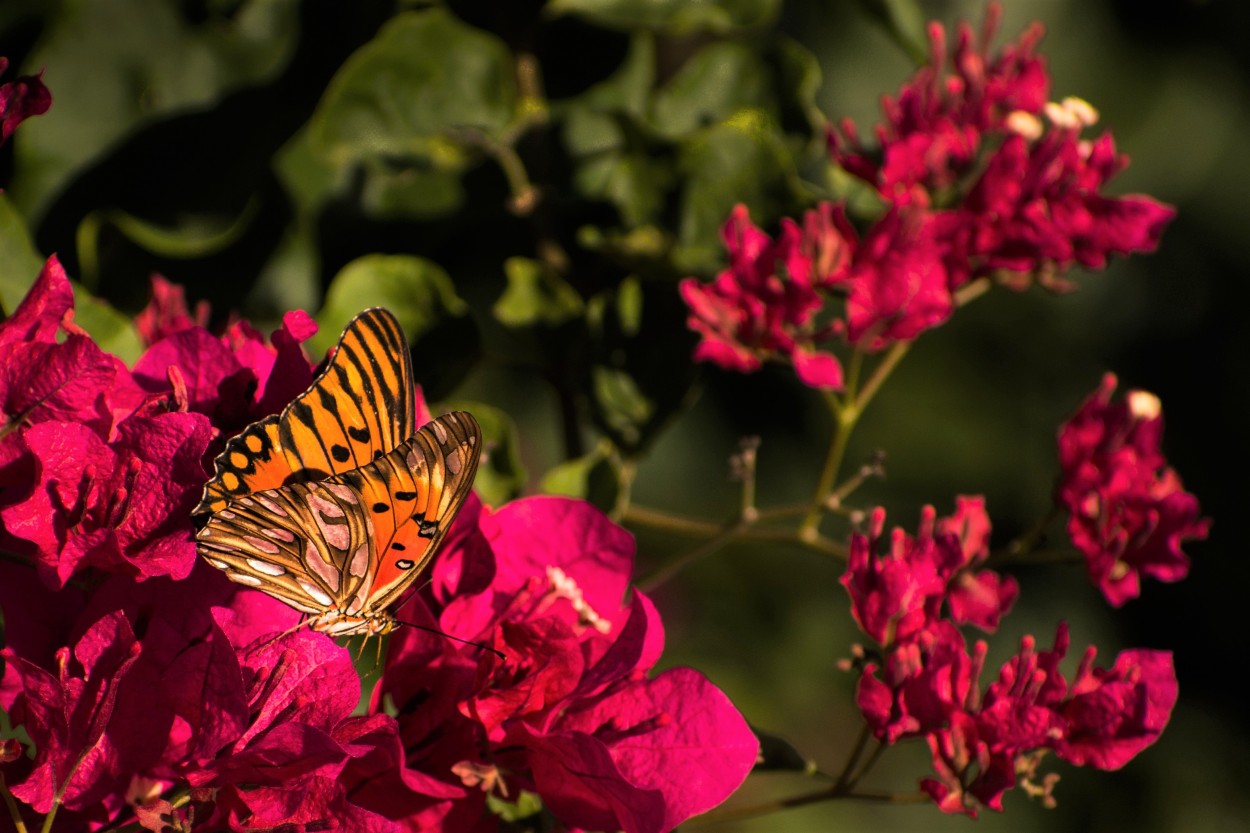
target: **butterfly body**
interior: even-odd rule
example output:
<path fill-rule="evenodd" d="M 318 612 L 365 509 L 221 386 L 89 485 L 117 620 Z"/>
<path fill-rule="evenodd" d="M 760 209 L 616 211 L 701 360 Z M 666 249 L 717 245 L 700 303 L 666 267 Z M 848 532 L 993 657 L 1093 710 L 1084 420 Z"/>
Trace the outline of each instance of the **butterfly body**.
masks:
<path fill-rule="evenodd" d="M 359 349 L 362 344 L 388 351 L 400 350 L 394 338 L 369 340 L 371 335 L 399 330 L 390 313 L 376 308 L 353 319 L 326 371 L 280 415 L 255 423 L 226 445 L 199 509 L 212 512 L 196 540 L 201 555 L 235 582 L 260 589 L 309 615 L 308 625 L 331 636 L 388 633 L 398 622 L 384 610 L 406 591 L 429 562 L 471 488 L 480 455 L 481 431 L 471 414 L 453 411 L 412 432 L 413 394 L 406 342 L 402 342 L 402 356 L 374 356 Z M 381 396 L 385 383 L 409 387 Z M 407 429 L 409 436 L 386 446 Z"/>

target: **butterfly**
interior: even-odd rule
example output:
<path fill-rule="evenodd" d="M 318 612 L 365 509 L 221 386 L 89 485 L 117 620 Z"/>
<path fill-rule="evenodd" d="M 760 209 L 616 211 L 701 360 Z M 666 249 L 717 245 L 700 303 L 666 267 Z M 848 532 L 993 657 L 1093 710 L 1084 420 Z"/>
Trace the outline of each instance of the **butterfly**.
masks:
<path fill-rule="evenodd" d="M 309 627 L 332 636 L 387 633 L 399 624 L 385 609 L 407 590 L 432 558 L 468 494 L 477 469 L 482 444 L 480 427 L 469 413 L 452 411 L 415 430 L 415 394 L 409 348 L 396 318 L 383 308 L 362 311 L 348 324 L 324 372 L 281 412 L 252 424 L 225 444 L 194 513 L 210 515 L 196 537 L 199 554 L 235 582 L 261 590 L 310 616 Z"/>

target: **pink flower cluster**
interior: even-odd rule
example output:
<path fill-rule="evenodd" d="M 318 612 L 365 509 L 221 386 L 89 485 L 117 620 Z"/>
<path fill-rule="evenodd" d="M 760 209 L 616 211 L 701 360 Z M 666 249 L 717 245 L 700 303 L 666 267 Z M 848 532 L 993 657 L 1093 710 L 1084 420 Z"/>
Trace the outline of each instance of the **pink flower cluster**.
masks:
<path fill-rule="evenodd" d="M 12 134 L 18 125 L 27 118 L 47 112 L 51 104 L 51 94 L 39 76 L 20 76 L 0 86 L 0 143 L 6 141 Z M 9 62 L 7 58 L 0 56 L 0 77 L 7 71 Z"/>
<path fill-rule="evenodd" d="M 1107 374 L 1099 387 L 1059 430 L 1058 443 L 1062 477 L 1055 499 L 1069 513 L 1068 532 L 1074 544 L 1084 554 L 1090 577 L 1112 605 L 1119 606 L 1139 595 L 1142 575 L 1165 582 L 1179 581 L 1188 574 L 1189 560 L 1181 548 L 1184 541 L 1206 538 L 1210 520 L 1200 518 L 1197 497 L 1183 489 L 1180 477 L 1168 465 L 1159 447 L 1162 433 L 1160 400 L 1146 391 L 1130 390 L 1120 402 L 1111 402 L 1117 382 L 1115 375 Z"/>
<path fill-rule="evenodd" d="M 262 592 L 239 586 L 196 558 L 190 512 L 207 478 L 205 464 L 235 427 L 271 412 L 309 384 L 312 370 L 299 344 L 316 329 L 304 313 L 290 313 L 269 344 L 243 321 L 215 337 L 188 314 L 179 289 L 159 280 L 139 326 L 149 347 L 131 371 L 73 325 L 71 288 L 56 260 L 50 260 L 28 297 L 0 329 L 0 549 L 0 608 L 3 612 L 0 707 L 15 733 L 0 736 L 0 785 L 29 830 L 54 813 L 57 830 L 105 830 L 136 823 L 148 830 L 493 830 L 502 826 L 499 808 L 532 793 L 567 826 L 659 833 L 719 803 L 747 776 L 758 750 L 757 739 L 724 694 L 693 669 L 676 668 L 649 677 L 663 647 L 663 629 L 651 603 L 636 591 L 625 604 L 632 567 L 633 538 L 589 505 L 566 499 L 529 499 L 492 511 L 470 499 L 434 568 L 431 585 L 404 607 L 399 617 L 496 646 L 507 658 L 413 629 L 394 634 L 382 678 L 365 713 L 360 715 L 361 684 L 348 653 L 323 634 L 295 630 L 300 614 Z"/>
<path fill-rule="evenodd" d="M 816 348 L 842 337 L 855 349 L 873 351 L 911 340 L 948 319 L 956 304 L 954 292 L 971 281 L 993 275 L 1023 286 L 1031 279 L 1056 289 L 1068 286 L 1061 276 L 1073 265 L 1102 269 L 1110 255 L 1152 251 L 1175 210 L 1147 196 L 1108 197 L 1101 190 L 1127 163 L 1108 132 L 1091 141 L 1080 134 L 1098 118 L 1092 107 L 1076 98 L 1048 104 L 1049 79 L 1043 59 L 1034 52 L 1043 30 L 1036 24 L 995 56 L 988 51 L 1002 13 L 993 3 L 979 38 L 964 24 L 948 61 L 945 29 L 930 25 L 931 63 L 917 72 L 896 97 L 882 100 L 886 122 L 875 129 L 876 148 L 866 149 L 850 119 L 828 134 L 832 161 L 874 188 L 885 208 L 860 237 L 846 220 L 843 204 L 823 203 L 806 215 L 803 226 L 784 218 L 776 242 L 750 224 L 745 206 L 736 207 L 723 232 L 731 263 L 710 285 L 689 277 L 679 288 L 690 310 L 688 325 L 702 336 L 694 357 L 740 372 L 754 372 L 766 359 L 792 363 L 804 384 L 828 390 L 842 387 L 842 368 L 833 354 Z"/>
<path fill-rule="evenodd" d="M 868 535 L 853 534 L 849 566 L 841 581 L 850 594 L 853 614 L 862 631 L 880 646 L 861 661 L 856 701 L 879 741 L 890 744 L 915 737 L 927 740 L 937 778 L 922 778 L 920 785 L 944 811 L 976 815 L 982 805 L 1001 811 L 1002 794 L 1018 783 L 1049 800 L 1055 776 L 1038 777 L 1037 768 L 1046 750 L 1073 764 L 1117 769 L 1156 740 L 1166 724 L 1178 692 L 1170 653 L 1145 650 L 1124 651 L 1107 671 L 1094 667 L 1095 649 L 1088 648 L 1071 682 L 1057 669 L 1068 648 L 1067 625 L 1060 625 L 1053 650 L 1037 652 L 1032 636 L 1024 638 L 1019 652 L 1003 665 L 996 680 L 982 690 L 980 682 L 988 646 L 981 640 L 970 650 L 958 624 L 969 623 L 992 633 L 1018 596 L 1017 583 L 980 566 L 988 554 L 989 520 L 980 499 L 961 498 L 955 515 L 937 520 L 931 507 L 924 511 L 919 534 L 913 538 L 896 528 L 886 547 L 883 537 L 884 512 L 875 510 Z"/>
<path fill-rule="evenodd" d="M 27 297 L 0 329 L 0 548 L 31 559 L 48 585 L 61 588 L 77 572 L 91 567 L 140 579 L 155 576 L 188 577 L 197 556 L 186 516 L 203 490 L 204 460 L 210 460 L 224 438 L 249 422 L 274 411 L 311 381 L 311 369 L 298 344 L 316 330 L 304 312 L 290 314 L 271 346 L 251 327 L 239 321 L 222 338 L 190 325 L 153 343 L 130 371 L 118 358 L 105 353 L 73 321 L 73 292 L 60 264 L 52 257 Z"/>
<path fill-rule="evenodd" d="M 429 606 L 418 601 L 400 612 L 458 636 L 482 641 L 503 652 L 505 659 L 422 631 L 402 630 L 395 635 L 382 680 L 374 692 L 373 707 L 392 704 L 401 741 L 391 759 L 401 764 L 373 793 L 395 813 L 410 817 L 419 829 L 480 829 L 487 799 L 516 801 L 526 792 L 537 793 L 554 815 L 577 828 L 634 832 L 667 830 L 722 801 L 746 777 L 758 751 L 758 741 L 725 696 L 696 671 L 678 667 L 649 678 L 647 673 L 663 651 L 663 630 L 655 608 L 636 590 L 627 605 L 621 603 L 632 568 L 633 538 L 583 501 L 538 497 L 516 501 L 492 512 L 474 501 L 462 511 L 462 536 L 435 568 Z"/>

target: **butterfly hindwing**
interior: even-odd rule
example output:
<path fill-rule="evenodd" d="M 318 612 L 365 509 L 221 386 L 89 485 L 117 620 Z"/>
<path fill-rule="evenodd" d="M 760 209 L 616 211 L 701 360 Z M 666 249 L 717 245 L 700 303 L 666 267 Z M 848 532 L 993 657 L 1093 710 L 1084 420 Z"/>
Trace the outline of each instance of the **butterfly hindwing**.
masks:
<path fill-rule="evenodd" d="M 360 498 L 346 484 L 327 482 L 300 484 L 259 492 L 231 503 L 227 509 L 214 513 L 196 538 L 202 555 L 236 582 L 259 588 L 308 613 L 321 613 L 329 609 L 359 608 L 365 603 L 373 537 L 369 514 L 360 509 Z"/>
<path fill-rule="evenodd" d="M 411 357 L 403 331 L 393 314 L 379 307 L 359 313 L 347 326 L 328 365 L 311 386 L 280 413 L 255 423 L 230 440 L 215 461 L 215 472 L 193 514 L 221 511 L 231 499 L 297 482 L 315 480 L 359 468 L 387 453 L 413 434 L 415 417 Z"/>
<path fill-rule="evenodd" d="M 389 453 L 360 468 L 316 482 L 296 483 L 243 496 L 212 515 L 197 537 L 201 553 L 236 582 L 257 587 L 307 613 L 321 614 L 334 609 L 348 616 L 375 617 L 409 587 L 435 552 L 471 487 L 480 456 L 481 436 L 477 423 L 468 413 L 456 412 L 437 418 Z"/>

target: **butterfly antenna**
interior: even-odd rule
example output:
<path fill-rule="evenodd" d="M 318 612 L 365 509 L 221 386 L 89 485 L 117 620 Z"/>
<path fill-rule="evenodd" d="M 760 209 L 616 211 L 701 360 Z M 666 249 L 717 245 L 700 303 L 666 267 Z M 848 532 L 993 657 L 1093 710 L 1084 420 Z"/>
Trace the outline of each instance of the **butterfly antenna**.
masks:
<path fill-rule="evenodd" d="M 420 625 L 402 620 L 396 619 L 397 623 L 420 630 L 435 634 L 460 643 L 473 646 L 479 649 L 493 653 L 502 660 L 506 660 L 506 655 L 500 651 L 482 643 L 457 637 L 437 629 Z"/>

